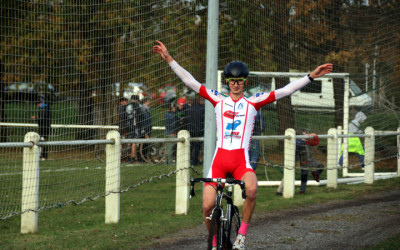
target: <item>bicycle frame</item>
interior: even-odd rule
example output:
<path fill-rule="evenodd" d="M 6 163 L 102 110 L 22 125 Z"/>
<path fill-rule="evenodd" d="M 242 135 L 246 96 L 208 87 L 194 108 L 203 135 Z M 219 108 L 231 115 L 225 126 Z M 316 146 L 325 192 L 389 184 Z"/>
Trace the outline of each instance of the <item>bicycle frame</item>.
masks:
<path fill-rule="evenodd" d="M 242 192 L 242 196 L 245 200 L 245 183 L 239 180 L 235 180 L 231 178 L 224 179 L 222 178 L 198 178 L 194 179 L 191 179 L 191 190 L 190 195 L 191 197 L 195 196 L 194 187 L 195 182 L 212 182 L 217 183 L 216 193 L 217 193 L 214 207 L 210 216 L 206 218 L 212 221 L 214 216 L 219 216 L 218 221 L 217 232 L 210 232 L 209 241 L 209 249 L 210 247 L 210 242 L 213 236 L 212 234 L 215 233 L 217 234 L 217 249 L 222 249 L 224 245 L 227 245 L 228 249 L 232 248 L 232 243 L 230 237 L 232 222 L 232 218 L 234 217 L 234 213 L 238 213 L 238 210 L 236 206 L 234 206 L 232 196 L 232 186 L 236 184 L 240 185 Z M 225 198 L 226 202 L 226 207 L 225 214 L 222 203 Z M 224 185 L 227 185 L 226 191 L 228 192 L 224 192 Z"/>

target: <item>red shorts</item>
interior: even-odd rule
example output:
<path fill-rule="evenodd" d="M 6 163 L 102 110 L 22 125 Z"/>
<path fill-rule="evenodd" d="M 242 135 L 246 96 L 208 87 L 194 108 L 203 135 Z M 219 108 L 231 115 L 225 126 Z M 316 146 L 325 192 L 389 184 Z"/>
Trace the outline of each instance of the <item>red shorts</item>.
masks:
<path fill-rule="evenodd" d="M 226 173 L 231 173 L 234 179 L 241 180 L 244 175 L 248 172 L 252 172 L 255 173 L 250 164 L 248 160 L 248 155 L 245 149 L 228 150 L 220 148 L 218 148 L 212 163 L 211 172 L 211 176 L 206 176 L 213 178 L 226 178 Z M 215 183 L 206 183 L 214 186 L 218 185 Z"/>

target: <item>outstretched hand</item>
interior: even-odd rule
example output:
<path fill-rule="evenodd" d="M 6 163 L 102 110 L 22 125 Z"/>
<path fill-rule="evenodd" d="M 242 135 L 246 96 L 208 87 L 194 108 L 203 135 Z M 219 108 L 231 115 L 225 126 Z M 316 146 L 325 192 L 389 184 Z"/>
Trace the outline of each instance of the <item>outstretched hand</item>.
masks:
<path fill-rule="evenodd" d="M 333 64 L 329 63 L 325 64 L 324 64 L 317 67 L 314 71 L 310 73 L 310 76 L 313 78 L 317 78 L 329 73 L 331 73 L 333 69 Z"/>
<path fill-rule="evenodd" d="M 168 51 L 164 44 L 160 41 L 156 40 L 155 42 L 159 44 L 154 46 L 153 47 L 153 52 L 160 54 L 163 59 L 169 63 L 173 61 L 173 59 L 168 52 Z"/>

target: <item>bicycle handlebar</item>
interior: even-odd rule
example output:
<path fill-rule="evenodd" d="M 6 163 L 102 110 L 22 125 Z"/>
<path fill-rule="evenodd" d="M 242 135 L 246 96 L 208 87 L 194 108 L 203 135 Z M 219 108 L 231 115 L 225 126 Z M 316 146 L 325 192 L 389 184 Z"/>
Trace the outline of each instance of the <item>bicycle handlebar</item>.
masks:
<path fill-rule="evenodd" d="M 192 178 L 190 182 L 191 184 L 190 197 L 194 197 L 195 196 L 194 187 L 195 183 L 200 182 L 213 182 L 219 184 L 230 184 L 235 185 L 235 184 L 239 185 L 242 191 L 242 198 L 244 199 L 246 198 L 245 189 L 245 183 L 242 181 L 231 178 L 223 179 L 225 178 Z"/>

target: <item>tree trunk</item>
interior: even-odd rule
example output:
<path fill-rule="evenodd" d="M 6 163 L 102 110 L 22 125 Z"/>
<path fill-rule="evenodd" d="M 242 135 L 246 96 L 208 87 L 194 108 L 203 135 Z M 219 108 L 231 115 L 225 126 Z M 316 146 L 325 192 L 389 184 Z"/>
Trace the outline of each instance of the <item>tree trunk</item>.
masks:
<path fill-rule="evenodd" d="M 289 11 L 287 8 L 287 0 L 282 1 L 276 1 L 275 20 L 278 25 L 274 29 L 273 58 L 277 65 L 277 72 L 289 72 L 289 48 L 288 23 L 288 17 Z M 288 128 L 293 128 L 295 123 L 294 120 L 294 115 L 292 107 L 291 102 L 290 96 L 277 101 L 277 109 L 278 119 L 279 123 L 278 134 L 282 135 L 285 134 L 285 130 Z M 280 88 L 284 86 L 289 83 L 289 78 L 285 77 L 286 78 L 276 78 L 276 89 Z M 280 141 L 280 147 L 284 146 L 283 145 L 283 141 Z"/>

